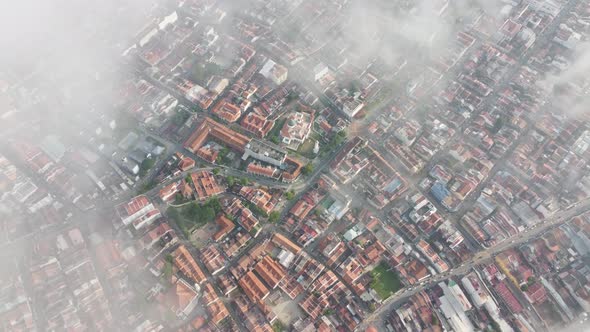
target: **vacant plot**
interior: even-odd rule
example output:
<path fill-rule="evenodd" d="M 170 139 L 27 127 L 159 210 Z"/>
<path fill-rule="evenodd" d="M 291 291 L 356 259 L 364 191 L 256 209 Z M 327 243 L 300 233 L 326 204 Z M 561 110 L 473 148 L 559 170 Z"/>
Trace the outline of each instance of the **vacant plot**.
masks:
<path fill-rule="evenodd" d="M 400 280 L 398 276 L 394 271 L 390 270 L 390 268 L 387 264 L 382 262 L 375 268 L 371 271 L 371 275 L 373 279 L 371 283 L 371 287 L 383 300 L 386 299 L 401 288 L 401 284 Z"/>
<path fill-rule="evenodd" d="M 272 311 L 277 315 L 278 320 L 284 324 L 289 325 L 298 319 L 303 317 L 303 313 L 297 304 L 297 302 L 289 299 L 281 301 L 277 304 L 271 307 Z"/>

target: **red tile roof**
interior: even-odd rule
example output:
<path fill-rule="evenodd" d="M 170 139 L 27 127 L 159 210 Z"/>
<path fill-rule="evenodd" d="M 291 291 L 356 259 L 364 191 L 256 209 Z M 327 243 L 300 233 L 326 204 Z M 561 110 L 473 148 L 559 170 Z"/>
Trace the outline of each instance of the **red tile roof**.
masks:
<path fill-rule="evenodd" d="M 235 228 L 235 224 L 223 214 L 222 214 L 216 218 L 216 221 L 219 227 L 219 230 L 213 235 L 213 239 L 214 241 L 218 241 L 222 239 L 227 235 Z"/>
<path fill-rule="evenodd" d="M 513 313 L 519 313 L 523 311 L 523 307 L 522 306 L 511 291 L 508 288 L 505 284 L 503 280 L 494 287 L 496 291 L 507 305 Z"/>
<path fill-rule="evenodd" d="M 238 282 L 246 294 L 252 302 L 256 303 L 265 298 L 271 292 L 267 288 L 251 270 L 243 276 Z"/>
<path fill-rule="evenodd" d="M 251 140 L 247 137 L 230 129 L 223 125 L 209 118 L 205 118 L 201 124 L 197 127 L 193 133 L 185 143 L 184 147 L 194 153 L 209 139 L 213 138 L 222 142 L 232 149 L 243 152 L 247 143 Z"/>
<path fill-rule="evenodd" d="M 118 209 L 120 212 L 122 217 L 132 216 L 143 208 L 151 204 L 148 198 L 144 195 L 141 195 L 134 198 L 130 201 L 126 203 L 119 205 Z M 124 212 L 125 214 L 122 213 Z"/>
<path fill-rule="evenodd" d="M 191 279 L 194 283 L 200 284 L 206 280 L 206 276 L 198 265 L 193 257 L 184 245 L 180 245 L 172 254 L 174 258 L 174 263 L 179 270 L 187 277 Z"/>
<path fill-rule="evenodd" d="M 301 251 L 301 247 L 300 247 L 284 236 L 280 234 L 276 233 L 272 238 L 272 242 L 285 249 L 292 252 L 292 253 L 297 254 Z"/>
<path fill-rule="evenodd" d="M 268 285 L 273 289 L 278 285 L 281 280 L 285 277 L 286 273 L 283 267 L 269 256 L 265 256 L 262 260 L 257 263 L 254 270 L 259 274 L 266 283 Z"/>
<path fill-rule="evenodd" d="M 224 190 L 217 182 L 213 174 L 207 171 L 200 171 L 191 174 L 190 176 L 194 186 L 196 194 L 196 198 L 199 200 L 204 200 L 219 194 L 223 192 Z"/>

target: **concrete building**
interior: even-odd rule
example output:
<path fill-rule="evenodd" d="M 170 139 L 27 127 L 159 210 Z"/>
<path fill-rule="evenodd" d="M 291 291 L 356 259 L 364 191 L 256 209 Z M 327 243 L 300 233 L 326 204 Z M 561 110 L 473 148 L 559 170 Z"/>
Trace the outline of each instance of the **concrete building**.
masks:
<path fill-rule="evenodd" d="M 302 112 L 295 112 L 290 114 L 288 118 L 280 132 L 281 139 L 282 143 L 286 144 L 290 149 L 297 150 L 302 143 L 307 139 L 311 131 L 314 116 L 310 113 Z"/>
<path fill-rule="evenodd" d="M 247 144 L 242 158 L 244 161 L 251 157 L 257 160 L 276 166 L 280 168 L 284 167 L 285 161 L 287 157 L 287 152 L 275 146 L 260 140 L 254 139 Z"/>
<path fill-rule="evenodd" d="M 117 206 L 116 211 L 121 220 L 122 224 L 125 226 L 132 224 L 136 230 L 148 225 L 161 216 L 160 212 L 149 200 L 145 194 L 134 198 L 130 201 Z"/>
<path fill-rule="evenodd" d="M 272 80 L 275 84 L 280 85 L 286 81 L 288 76 L 288 71 L 286 67 L 280 65 L 269 59 L 262 68 L 259 73 L 266 78 Z"/>

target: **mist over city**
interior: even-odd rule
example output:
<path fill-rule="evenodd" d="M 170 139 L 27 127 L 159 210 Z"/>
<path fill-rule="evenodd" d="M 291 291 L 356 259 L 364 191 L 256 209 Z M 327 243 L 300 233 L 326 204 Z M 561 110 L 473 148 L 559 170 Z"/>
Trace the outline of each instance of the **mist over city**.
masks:
<path fill-rule="evenodd" d="M 590 331 L 590 281 L 590 0 L 20 0 L 0 1 L 0 167 L 0 331 L 295 331 L 402 331 L 461 332 Z"/>

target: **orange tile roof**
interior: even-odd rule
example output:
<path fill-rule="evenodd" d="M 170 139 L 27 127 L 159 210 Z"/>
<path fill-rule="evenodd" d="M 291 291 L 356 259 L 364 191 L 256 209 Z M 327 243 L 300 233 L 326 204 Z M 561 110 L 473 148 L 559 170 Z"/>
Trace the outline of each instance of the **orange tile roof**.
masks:
<path fill-rule="evenodd" d="M 144 195 L 140 195 L 140 196 L 135 197 L 130 201 L 127 203 L 121 204 L 118 209 L 120 212 L 122 217 L 131 216 L 133 215 L 139 211 L 143 208 L 151 204 L 148 198 Z M 124 212 L 126 215 L 121 214 Z"/>
<path fill-rule="evenodd" d="M 195 330 L 197 330 L 204 326 L 206 323 L 207 322 L 205 318 L 201 316 L 199 316 L 192 320 L 191 325 Z"/>
<path fill-rule="evenodd" d="M 241 108 L 226 100 L 220 102 L 213 108 L 212 113 L 218 116 L 222 119 L 228 122 L 234 122 L 238 120 L 242 113 Z"/>
<path fill-rule="evenodd" d="M 220 229 L 213 235 L 213 239 L 214 241 L 218 241 L 222 239 L 228 234 L 235 228 L 235 224 L 223 214 L 221 214 L 216 220 L 217 224 L 218 224 Z"/>
<path fill-rule="evenodd" d="M 203 200 L 219 194 L 223 192 L 224 190 L 217 182 L 213 174 L 207 171 L 201 171 L 190 174 L 196 194 L 196 198 L 199 200 Z"/>
<path fill-rule="evenodd" d="M 211 246 L 201 251 L 201 255 L 202 261 L 205 265 L 207 269 L 210 273 L 215 274 L 224 268 L 226 261 L 225 259 L 217 247 Z"/>
<path fill-rule="evenodd" d="M 298 160 L 288 156 L 285 160 L 285 163 L 290 164 L 295 166 L 295 168 L 290 172 L 283 172 L 283 180 L 287 182 L 291 182 L 297 179 L 301 173 L 303 166 L 302 162 Z"/>
<path fill-rule="evenodd" d="M 301 247 L 300 247 L 284 236 L 278 233 L 276 233 L 273 237 L 272 241 L 279 246 L 282 247 L 287 250 L 293 252 L 291 253 L 297 254 L 301 251 Z"/>
<path fill-rule="evenodd" d="M 180 186 L 180 191 L 182 195 L 186 198 L 192 198 L 194 191 L 190 185 L 187 181 L 183 179 Z"/>
<path fill-rule="evenodd" d="M 271 120 L 270 121 L 258 114 L 254 112 L 250 112 L 249 114 L 242 119 L 241 124 L 245 129 L 255 134 L 257 137 L 262 138 L 267 135 L 274 126 L 275 122 Z"/>
<path fill-rule="evenodd" d="M 185 143 L 184 147 L 194 153 L 209 139 L 212 138 L 217 139 L 231 148 L 238 151 L 243 152 L 247 143 L 251 140 L 247 137 L 230 129 L 223 125 L 209 118 L 205 118 L 203 122 L 197 127 L 193 133 Z"/>
<path fill-rule="evenodd" d="M 143 236 L 142 241 L 144 245 L 150 245 L 159 240 L 162 236 L 168 232 L 173 232 L 170 226 L 165 222 L 163 222 L 149 231 L 148 232 L 147 234 Z"/>
<path fill-rule="evenodd" d="M 205 305 L 207 305 L 217 300 L 219 298 L 218 297 L 213 287 L 210 282 L 207 282 L 201 287 L 202 295 L 200 302 L 204 304 Z"/>
<path fill-rule="evenodd" d="M 218 300 L 214 302 L 207 306 L 207 310 L 211 316 L 211 320 L 214 324 L 218 324 L 223 320 L 229 316 L 229 312 L 227 308 L 223 302 Z"/>
<path fill-rule="evenodd" d="M 277 177 L 279 172 L 277 168 L 270 166 L 264 166 L 253 163 L 250 163 L 247 168 L 247 172 L 272 178 Z"/>
<path fill-rule="evenodd" d="M 299 200 L 290 210 L 289 212 L 297 218 L 297 219 L 302 220 L 313 210 L 314 206 L 308 203 L 307 201 L 303 200 Z"/>
<path fill-rule="evenodd" d="M 170 184 L 161 189 L 159 193 L 159 196 L 162 201 L 166 202 L 172 199 L 174 196 L 179 190 L 179 182 L 174 182 Z"/>
<path fill-rule="evenodd" d="M 184 156 L 182 156 L 182 158 L 178 166 L 181 171 L 186 171 L 189 169 L 193 168 L 196 164 L 195 160 L 192 159 L 192 158 Z"/>
<path fill-rule="evenodd" d="M 269 285 L 273 290 L 285 276 L 286 273 L 283 267 L 274 260 L 268 256 L 265 256 L 262 260 L 257 263 L 254 270 L 259 274 L 268 286 Z"/>
<path fill-rule="evenodd" d="M 180 245 L 172 254 L 174 258 L 174 263 L 179 270 L 186 276 L 196 283 L 200 284 L 206 280 L 206 276 L 198 265 L 193 257 L 188 250 L 184 245 Z"/>
<path fill-rule="evenodd" d="M 250 271 L 243 276 L 238 282 L 246 294 L 250 299 L 254 303 L 258 302 L 266 297 L 270 292 L 266 287 L 252 271 Z"/>
<path fill-rule="evenodd" d="M 215 162 L 219 154 L 219 150 L 213 149 L 209 146 L 202 146 L 197 150 L 196 154 L 203 159 L 211 163 Z"/>
<path fill-rule="evenodd" d="M 275 206 L 275 202 L 273 202 L 271 194 L 264 190 L 259 188 L 245 186 L 240 189 L 240 195 L 242 196 L 251 202 L 264 211 L 268 214 L 273 210 Z"/>
<path fill-rule="evenodd" d="M 302 293 L 304 292 L 303 286 L 298 282 L 291 276 L 287 276 L 280 282 L 279 286 L 284 293 L 292 299 L 294 299 Z"/>
<path fill-rule="evenodd" d="M 173 296 L 174 294 L 175 306 L 177 310 L 183 310 L 197 297 L 197 293 L 187 284 L 182 279 L 178 279 L 175 286 Z"/>

